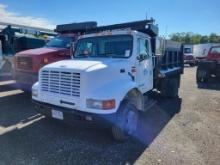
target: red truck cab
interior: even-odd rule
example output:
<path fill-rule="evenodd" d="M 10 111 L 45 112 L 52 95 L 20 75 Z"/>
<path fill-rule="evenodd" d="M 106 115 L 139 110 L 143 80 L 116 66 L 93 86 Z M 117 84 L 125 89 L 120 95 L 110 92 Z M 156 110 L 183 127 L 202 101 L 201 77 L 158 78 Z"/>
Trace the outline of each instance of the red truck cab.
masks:
<path fill-rule="evenodd" d="M 211 47 L 207 56 L 204 60 L 199 61 L 197 70 L 196 79 L 197 77 L 197 82 L 206 82 L 208 81 L 210 77 L 216 77 L 219 81 L 220 79 L 220 46 L 213 46 L 215 47 Z"/>
<path fill-rule="evenodd" d="M 210 61 L 220 61 L 220 46 L 214 46 L 216 47 L 212 47 L 210 50 L 206 59 Z"/>
<path fill-rule="evenodd" d="M 61 60 L 70 58 L 70 43 L 76 40 L 76 35 L 72 34 L 74 35 L 60 35 L 50 40 L 44 47 L 35 49 L 25 50 L 27 51 L 22 51 L 16 54 L 14 58 L 14 78 L 21 88 L 27 89 L 31 87 L 38 79 L 38 72 L 40 68 L 47 64 Z"/>
<path fill-rule="evenodd" d="M 22 89 L 29 91 L 34 83 L 38 81 L 38 72 L 44 65 L 65 59 L 70 59 L 70 51 L 71 43 L 76 41 L 79 35 L 83 34 L 85 33 L 87 29 L 96 27 L 98 23 L 94 22 L 84 22 L 80 23 L 75 23 L 71 24 L 57 25 L 57 28 L 54 30 L 60 34 L 56 37 L 50 40 L 44 47 L 40 48 L 23 51 L 17 53 L 14 58 L 14 79 L 15 79 L 18 86 Z"/>

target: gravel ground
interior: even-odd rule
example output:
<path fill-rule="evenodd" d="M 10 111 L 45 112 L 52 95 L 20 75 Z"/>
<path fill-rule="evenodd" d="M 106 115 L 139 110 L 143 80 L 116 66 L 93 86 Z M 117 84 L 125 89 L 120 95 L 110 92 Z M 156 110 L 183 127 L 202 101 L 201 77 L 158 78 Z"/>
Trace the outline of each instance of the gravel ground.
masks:
<path fill-rule="evenodd" d="M 191 165 L 189 164 L 219 165 L 220 158 L 220 84 L 214 82 L 204 85 L 198 87 L 195 81 L 195 68 L 186 68 L 185 73 L 182 77 L 180 92 L 180 98 L 176 99 L 163 99 L 158 97 L 158 103 L 150 110 L 142 115 L 138 133 L 135 139 L 122 143 L 118 143 L 113 140 L 109 131 L 97 125 L 90 125 L 83 123 L 75 123 L 71 126 L 55 120 L 45 118 L 34 111 L 31 99 L 30 94 L 22 91 L 13 87 L 14 81 L 0 81 L 0 165 L 21 164 L 35 165 L 44 164 L 98 164 L 102 165 L 107 164 L 168 164 L 166 165 L 182 164 Z"/>

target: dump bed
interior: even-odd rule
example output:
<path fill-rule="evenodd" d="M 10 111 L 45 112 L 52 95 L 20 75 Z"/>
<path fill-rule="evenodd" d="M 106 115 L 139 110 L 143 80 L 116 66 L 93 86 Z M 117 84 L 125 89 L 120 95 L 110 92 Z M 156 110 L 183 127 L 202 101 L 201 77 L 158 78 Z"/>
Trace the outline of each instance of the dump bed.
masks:
<path fill-rule="evenodd" d="M 162 56 L 156 56 L 155 65 L 155 72 L 154 77 L 157 78 L 159 74 L 160 75 L 162 74 L 165 76 L 174 76 L 178 74 L 183 74 L 184 65 L 183 52 L 183 44 L 169 40 L 165 40 L 165 47 L 164 52 Z"/>
<path fill-rule="evenodd" d="M 14 42 L 14 53 L 15 53 L 26 50 L 31 49 L 43 47 L 45 44 L 46 43 L 44 39 L 37 38 L 27 37 L 24 36 L 24 37 L 17 38 Z"/>

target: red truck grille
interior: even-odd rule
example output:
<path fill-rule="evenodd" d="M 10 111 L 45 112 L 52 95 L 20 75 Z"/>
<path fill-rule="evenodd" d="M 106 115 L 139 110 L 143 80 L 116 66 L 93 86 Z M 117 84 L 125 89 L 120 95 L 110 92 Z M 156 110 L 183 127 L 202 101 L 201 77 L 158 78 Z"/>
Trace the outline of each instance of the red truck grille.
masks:
<path fill-rule="evenodd" d="M 17 68 L 19 69 L 28 70 L 32 70 L 33 62 L 32 63 L 32 58 L 30 57 L 18 57 L 16 58 L 17 62 Z"/>

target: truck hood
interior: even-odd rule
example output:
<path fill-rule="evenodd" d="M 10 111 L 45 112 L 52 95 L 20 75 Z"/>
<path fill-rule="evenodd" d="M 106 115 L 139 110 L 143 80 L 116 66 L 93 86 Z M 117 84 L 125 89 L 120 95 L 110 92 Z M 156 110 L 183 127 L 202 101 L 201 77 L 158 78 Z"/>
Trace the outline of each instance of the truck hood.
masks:
<path fill-rule="evenodd" d="M 121 68 L 125 69 L 127 65 L 127 60 L 123 59 L 95 59 L 89 58 L 91 59 L 86 58 L 88 59 L 81 59 L 65 60 L 57 62 L 47 65 L 44 67 L 42 68 L 53 69 L 59 69 L 61 68 L 65 70 L 65 69 L 70 70 L 68 69 L 74 70 L 90 72 L 97 70 L 98 70 L 106 68 L 115 68 L 113 69 Z"/>
<path fill-rule="evenodd" d="M 65 55 L 62 53 L 66 51 L 66 49 L 64 48 L 51 48 L 43 47 L 41 48 L 31 49 L 23 51 L 20 52 L 15 55 L 18 56 L 23 56 L 34 55 L 36 56 L 48 54 L 56 54 L 58 51 L 60 54 L 61 55 Z"/>

